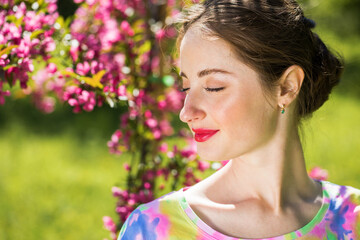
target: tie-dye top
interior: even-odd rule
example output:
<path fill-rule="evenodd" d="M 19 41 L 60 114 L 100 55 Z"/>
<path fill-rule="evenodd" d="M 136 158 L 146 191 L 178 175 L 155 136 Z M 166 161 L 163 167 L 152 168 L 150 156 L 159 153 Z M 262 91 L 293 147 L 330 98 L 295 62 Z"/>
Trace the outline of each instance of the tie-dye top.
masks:
<path fill-rule="evenodd" d="M 137 209 L 133 211 L 124 224 L 120 232 L 118 240 L 234 240 L 238 238 L 228 236 L 213 229 L 199 218 L 187 203 L 183 193 L 187 189 L 180 189 L 179 191 L 175 191 L 168 194 L 147 204 L 140 205 Z M 360 240 L 360 190 L 346 186 L 341 186 L 325 181 L 321 181 L 323 190 L 323 202 L 321 208 L 313 219 L 303 227 L 293 232 L 280 236 L 266 239 L 271 240 L 303 239 L 310 240 Z"/>

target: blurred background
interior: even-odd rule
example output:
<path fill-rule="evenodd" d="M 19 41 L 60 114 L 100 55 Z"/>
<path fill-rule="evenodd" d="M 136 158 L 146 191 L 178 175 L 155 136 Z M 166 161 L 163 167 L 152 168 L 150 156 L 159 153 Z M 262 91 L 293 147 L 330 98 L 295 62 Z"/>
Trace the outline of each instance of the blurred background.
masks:
<path fill-rule="evenodd" d="M 106 215 L 116 218 L 115 209 L 116 199 L 112 197 L 111 187 L 115 185 L 121 186 L 125 181 L 125 172 L 122 165 L 129 159 L 127 155 L 117 156 L 109 154 L 106 144 L 119 123 L 119 110 L 106 107 L 99 108 L 90 113 L 74 114 L 69 106 L 58 106 L 53 113 L 45 115 L 34 108 L 29 99 L 16 97 L 12 99 L 8 98 L 6 104 L 0 107 L 0 239 L 22 240 L 51 239 L 102 239 L 108 236 L 108 231 L 103 228 L 102 217 Z M 327 170 L 329 175 L 329 181 L 360 188 L 360 79 L 360 0 L 303 0 L 302 3 L 307 17 L 312 18 L 317 24 L 315 30 L 329 47 L 344 57 L 346 65 L 344 76 L 327 103 L 309 120 L 303 122 L 302 135 L 308 168 L 319 166 Z M 73 1 L 58 1 L 59 12 L 66 17 L 71 17 L 77 7 Z"/>

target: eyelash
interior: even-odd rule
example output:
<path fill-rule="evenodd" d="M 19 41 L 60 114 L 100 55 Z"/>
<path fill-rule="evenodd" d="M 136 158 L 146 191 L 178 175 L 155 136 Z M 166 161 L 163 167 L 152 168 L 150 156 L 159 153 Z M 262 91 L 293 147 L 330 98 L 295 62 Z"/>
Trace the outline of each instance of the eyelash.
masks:
<path fill-rule="evenodd" d="M 219 88 L 205 88 L 206 91 L 211 92 L 218 92 L 224 89 L 226 87 L 221 87 Z M 179 91 L 184 92 L 185 92 L 189 90 L 191 88 L 184 88 Z"/>

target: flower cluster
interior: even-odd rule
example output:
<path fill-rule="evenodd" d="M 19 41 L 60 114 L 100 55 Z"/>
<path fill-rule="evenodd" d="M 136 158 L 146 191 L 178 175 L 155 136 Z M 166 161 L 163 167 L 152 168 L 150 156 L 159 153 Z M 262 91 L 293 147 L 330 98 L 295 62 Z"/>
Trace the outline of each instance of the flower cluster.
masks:
<path fill-rule="evenodd" d="M 25 90 L 28 86 L 29 76 L 34 70 L 34 60 L 40 57 L 45 61 L 51 58 L 52 53 L 56 47 L 54 37 L 57 31 L 55 22 L 58 18 L 56 0 L 45 0 L 41 6 L 37 2 L 33 3 L 21 1 L 19 4 L 15 4 L 14 1 L 5 1 L 2 5 L 0 12 L 0 72 L 2 76 L 0 79 L 0 104 L 4 104 L 4 100 L 3 96 L 9 96 L 9 92 L 2 90 L 5 80 L 11 87 L 19 82 L 20 87 Z M 52 100 L 46 99 L 44 101 L 51 104 Z M 46 111 L 50 111 L 51 107 L 45 107 Z"/>

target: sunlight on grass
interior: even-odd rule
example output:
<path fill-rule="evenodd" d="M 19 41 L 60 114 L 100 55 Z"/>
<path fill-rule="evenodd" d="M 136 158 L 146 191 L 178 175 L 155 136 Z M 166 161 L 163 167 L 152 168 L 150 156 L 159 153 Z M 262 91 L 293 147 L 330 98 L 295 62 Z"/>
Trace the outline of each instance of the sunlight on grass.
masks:
<path fill-rule="evenodd" d="M 102 239 L 108 236 L 108 232 L 102 227 L 102 219 L 104 215 L 116 216 L 114 212 L 115 200 L 111 194 L 111 187 L 124 176 L 122 165 L 122 160 L 109 154 L 105 142 L 88 141 L 84 143 L 80 143 L 74 140 L 73 136 L 66 134 L 54 136 L 42 137 L 30 134 L 17 126 L 1 133 L 0 144 L 1 159 L 0 166 L 0 191 L 2 196 L 0 200 L 0 239 Z"/>
<path fill-rule="evenodd" d="M 312 119 L 304 124 L 304 143 L 305 155 L 307 162 L 309 168 L 313 166 L 321 166 L 329 171 L 329 180 L 340 184 L 349 185 L 360 188 L 360 140 L 359 136 L 360 132 L 360 106 L 357 100 L 334 94 L 333 94 L 330 99 L 319 111 L 315 113 Z"/>

